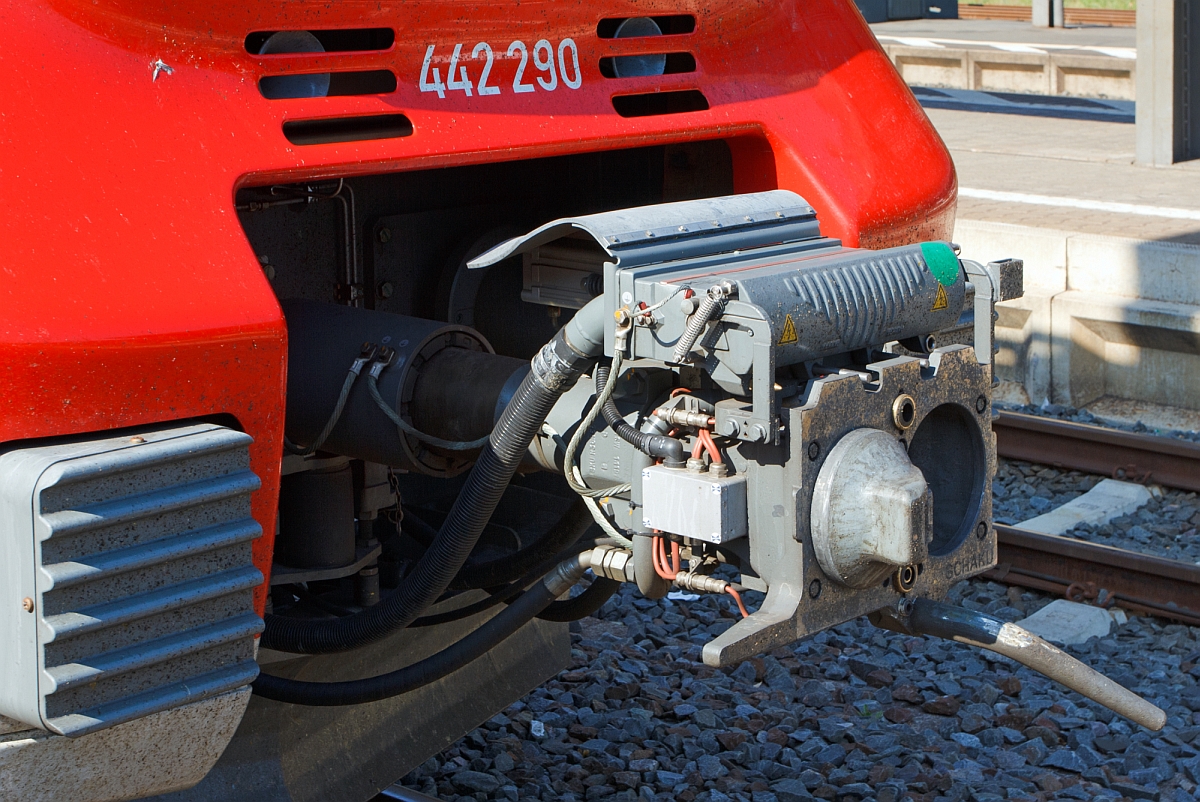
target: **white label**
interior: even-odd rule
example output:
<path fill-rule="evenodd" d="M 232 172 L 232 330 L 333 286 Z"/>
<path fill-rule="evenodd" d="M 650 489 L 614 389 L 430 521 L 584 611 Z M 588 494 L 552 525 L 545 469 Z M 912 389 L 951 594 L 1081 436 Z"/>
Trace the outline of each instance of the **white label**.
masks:
<path fill-rule="evenodd" d="M 455 44 L 449 56 L 438 55 L 434 44 L 427 45 L 417 86 L 422 93 L 436 93 L 439 98 L 446 99 L 448 91 L 461 91 L 465 97 L 502 95 L 502 86 L 490 82 L 496 57 L 490 43 L 480 41 L 471 48 L 469 58 L 464 55 L 464 43 Z M 510 42 L 503 57 L 517 61 L 511 87 L 511 93 L 553 92 L 564 86 L 572 91 L 582 86 L 578 47 L 572 38 L 565 38 L 555 45 L 548 39 L 538 40 L 531 49 L 521 40 Z M 446 66 L 446 81 L 442 81 L 440 62 Z M 478 75 L 477 84 L 471 80 L 472 73 Z"/>

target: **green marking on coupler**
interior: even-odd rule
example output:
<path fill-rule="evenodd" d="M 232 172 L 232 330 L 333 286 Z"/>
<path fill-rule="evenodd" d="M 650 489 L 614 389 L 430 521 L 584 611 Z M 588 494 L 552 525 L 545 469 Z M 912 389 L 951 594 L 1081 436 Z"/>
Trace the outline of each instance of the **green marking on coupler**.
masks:
<path fill-rule="evenodd" d="M 946 244 L 942 242 L 926 242 L 919 245 L 926 264 L 933 275 L 941 285 L 950 286 L 957 282 L 960 270 L 959 261 L 953 250 Z"/>

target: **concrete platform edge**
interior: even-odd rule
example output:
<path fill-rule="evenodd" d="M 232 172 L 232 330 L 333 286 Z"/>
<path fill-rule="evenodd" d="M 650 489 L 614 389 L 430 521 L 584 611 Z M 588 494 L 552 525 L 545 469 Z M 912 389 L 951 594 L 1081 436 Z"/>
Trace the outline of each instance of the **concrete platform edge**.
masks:
<path fill-rule="evenodd" d="M 958 220 L 954 235 L 964 257 L 984 262 L 1013 256 L 1025 259 L 1025 298 L 1002 304 L 997 325 L 997 376 L 1021 384 L 1034 404 L 1046 400 L 1079 407 L 1106 395 L 1190 409 L 1200 409 L 1200 246 L 1170 242 L 1157 242 L 987 221 Z"/>

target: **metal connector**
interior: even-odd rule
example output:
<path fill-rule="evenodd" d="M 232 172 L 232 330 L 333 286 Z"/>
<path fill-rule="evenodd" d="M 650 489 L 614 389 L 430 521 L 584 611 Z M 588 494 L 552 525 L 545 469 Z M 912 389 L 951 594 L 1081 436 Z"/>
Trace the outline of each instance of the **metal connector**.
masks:
<path fill-rule="evenodd" d="M 377 380 L 383 371 L 396 361 L 397 351 L 387 346 L 380 346 L 375 356 L 374 361 L 369 372 L 370 377 Z"/>
<path fill-rule="evenodd" d="M 661 407 L 652 414 L 674 426 L 681 426 L 711 428 L 716 425 L 716 419 L 708 413 L 701 411 L 691 411 L 680 408 Z"/>
<path fill-rule="evenodd" d="M 596 576 L 622 582 L 635 583 L 636 577 L 632 551 L 614 546 L 597 546 L 590 551 L 590 568 Z"/>
<path fill-rule="evenodd" d="M 373 361 L 379 348 L 376 344 L 369 342 L 365 342 L 362 346 L 360 354 L 354 361 L 349 371 L 356 376 L 360 374 L 364 366 Z"/>
<path fill-rule="evenodd" d="M 691 572 L 680 572 L 674 580 L 674 584 L 681 589 L 698 593 L 723 594 L 729 589 L 730 583 L 712 576 Z"/>

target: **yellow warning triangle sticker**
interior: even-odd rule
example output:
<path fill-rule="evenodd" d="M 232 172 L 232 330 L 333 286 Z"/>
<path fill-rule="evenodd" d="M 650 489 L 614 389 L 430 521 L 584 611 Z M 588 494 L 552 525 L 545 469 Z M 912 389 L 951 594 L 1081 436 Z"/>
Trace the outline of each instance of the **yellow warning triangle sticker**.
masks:
<path fill-rule="evenodd" d="M 948 306 L 948 297 L 944 286 L 939 283 L 934 303 L 932 307 L 932 311 L 938 311 L 946 309 Z"/>
<path fill-rule="evenodd" d="M 791 314 L 786 314 L 783 330 L 777 344 L 780 345 L 786 345 L 798 342 L 797 332 Z"/>

